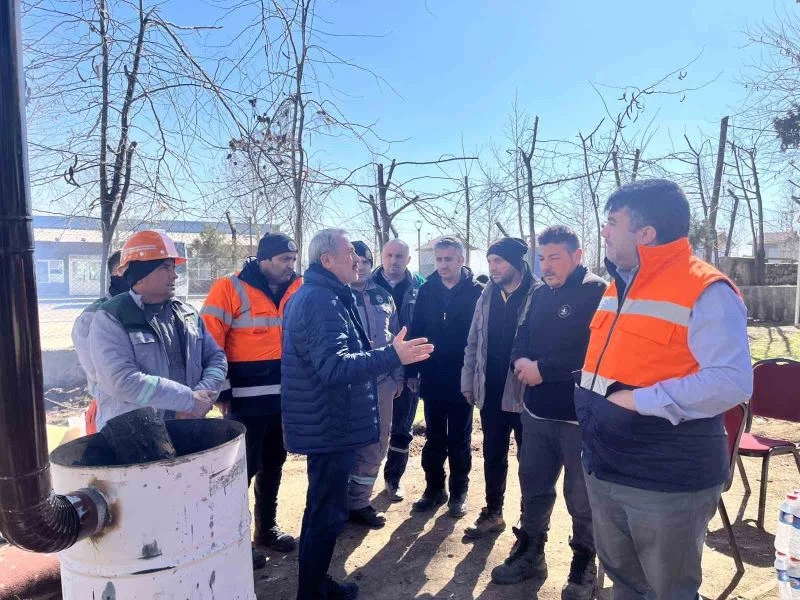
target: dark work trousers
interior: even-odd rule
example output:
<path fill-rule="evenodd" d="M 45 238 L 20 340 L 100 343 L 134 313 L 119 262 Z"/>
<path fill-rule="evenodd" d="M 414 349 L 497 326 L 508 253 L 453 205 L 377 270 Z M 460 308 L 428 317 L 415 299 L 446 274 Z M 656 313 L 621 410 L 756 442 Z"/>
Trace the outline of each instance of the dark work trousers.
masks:
<path fill-rule="evenodd" d="M 701 560 L 708 523 L 715 513 L 722 489 L 721 485 L 694 492 L 660 492 L 640 489 L 600 480 L 587 472 L 586 479 L 594 517 L 594 526 L 597 537 L 597 553 L 613 584 L 614 600 L 695 600 L 702 580 Z"/>
<path fill-rule="evenodd" d="M 283 466 L 287 456 L 283 443 L 282 421 L 280 413 L 261 416 L 244 416 L 232 414 L 227 417 L 246 425 L 246 452 L 248 483 L 255 477 L 254 490 L 255 502 L 254 511 L 255 533 L 256 538 L 276 524 L 277 501 Z"/>
<path fill-rule="evenodd" d="M 486 494 L 486 506 L 489 513 L 501 514 L 503 510 L 508 468 L 508 456 L 510 444 L 510 436 L 513 431 L 517 446 L 518 460 L 521 453 L 522 438 L 521 417 L 519 413 L 507 412 L 502 410 L 499 400 L 490 402 L 487 400 L 481 412 L 481 424 L 483 432 L 483 445 L 484 471 Z"/>
<path fill-rule="evenodd" d="M 384 469 L 384 479 L 396 485 L 398 484 L 407 467 L 409 452 L 409 447 L 413 438 L 413 424 L 419 400 L 418 393 L 412 393 L 406 386 L 400 396 L 393 401 L 391 431 L 387 458 Z"/>
<path fill-rule="evenodd" d="M 426 424 L 426 441 L 422 451 L 422 465 L 426 478 L 426 489 L 433 491 L 445 490 L 445 476 L 444 463 L 448 459 L 450 468 L 449 489 L 451 496 L 459 496 L 467 493 L 471 465 L 471 438 L 474 407 L 465 400 L 450 402 L 440 398 L 424 398 L 424 412 Z"/>
<path fill-rule="evenodd" d="M 355 451 L 348 451 L 308 455 L 307 462 L 308 489 L 299 545 L 299 567 L 297 600 L 315 600 L 327 598 L 324 591 L 324 582 L 331 560 L 337 537 L 345 525 L 349 516 L 348 497 L 349 478 L 355 464 Z"/>
<path fill-rule="evenodd" d="M 522 526 L 529 536 L 537 536 L 548 531 L 552 511 L 556 498 L 556 483 L 563 467 L 564 471 L 563 490 L 565 502 L 573 524 L 573 533 L 570 543 L 573 550 L 594 554 L 595 548 L 592 526 L 592 517 L 581 460 L 581 431 L 577 424 L 560 421 L 537 419 L 524 410 L 521 417 L 523 437 L 519 471 L 523 507 Z"/>

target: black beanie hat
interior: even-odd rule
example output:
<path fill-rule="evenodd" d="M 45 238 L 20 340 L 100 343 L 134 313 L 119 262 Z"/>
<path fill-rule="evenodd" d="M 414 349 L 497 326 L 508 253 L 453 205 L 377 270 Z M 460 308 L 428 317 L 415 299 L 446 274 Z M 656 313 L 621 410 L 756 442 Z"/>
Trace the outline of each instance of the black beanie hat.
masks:
<path fill-rule="evenodd" d="M 371 265 L 374 264 L 373 255 L 371 251 L 367 245 L 362 241 L 353 241 L 352 244 L 357 255 L 368 260 Z"/>
<path fill-rule="evenodd" d="M 289 252 L 298 252 L 298 247 L 294 240 L 287 235 L 279 232 L 268 233 L 263 236 L 259 242 L 257 253 L 256 257 L 258 261 L 271 259 L 276 255 Z"/>
<path fill-rule="evenodd" d="M 143 261 L 135 261 L 129 262 L 124 273 L 124 279 L 131 288 L 138 282 L 150 274 L 164 262 L 171 259 L 155 259 L 157 260 Z"/>
<path fill-rule="evenodd" d="M 523 239 L 517 238 L 506 237 L 498 240 L 491 245 L 487 252 L 487 257 L 493 254 L 499 256 L 508 262 L 516 269 L 521 272 L 524 270 L 524 260 L 525 256 L 528 251 L 528 246 Z"/>

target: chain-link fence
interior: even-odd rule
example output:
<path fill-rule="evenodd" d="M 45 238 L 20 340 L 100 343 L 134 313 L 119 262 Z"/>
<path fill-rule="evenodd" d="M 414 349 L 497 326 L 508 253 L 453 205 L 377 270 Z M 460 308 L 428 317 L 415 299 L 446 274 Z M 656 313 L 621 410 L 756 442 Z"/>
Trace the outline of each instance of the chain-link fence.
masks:
<path fill-rule="evenodd" d="M 45 389 L 75 390 L 75 395 L 79 395 L 85 380 L 73 348 L 71 333 L 77 317 L 96 299 L 107 295 L 101 288 L 102 260 L 102 241 L 99 220 L 77 217 L 38 216 L 34 216 L 35 259 L 41 344 L 43 352 Z M 233 237 L 227 222 L 164 222 L 139 221 L 121 223 L 112 245 L 112 250 L 119 249 L 132 231 L 144 229 L 162 230 L 174 240 L 179 251 L 190 260 L 178 268 L 177 296 L 200 309 L 212 284 L 217 279 L 240 268 L 244 259 L 255 251 L 258 241 L 257 235 Z"/>

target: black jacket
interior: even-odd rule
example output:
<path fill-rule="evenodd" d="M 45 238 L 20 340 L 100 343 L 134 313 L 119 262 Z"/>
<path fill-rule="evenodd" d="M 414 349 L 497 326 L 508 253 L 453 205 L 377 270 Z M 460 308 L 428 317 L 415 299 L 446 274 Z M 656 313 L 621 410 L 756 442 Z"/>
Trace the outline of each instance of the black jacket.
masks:
<path fill-rule="evenodd" d="M 420 396 L 426 400 L 465 401 L 460 390 L 460 381 L 468 335 L 476 304 L 483 290 L 483 285 L 473 279 L 473 273 L 467 268 L 462 266 L 462 278 L 450 291 L 445 288 L 438 273 L 433 273 L 419 289 L 413 316 L 407 339 L 425 337 L 436 346 L 429 360 L 406 367 L 406 377 L 421 376 Z"/>
<path fill-rule="evenodd" d="M 282 409 L 284 438 L 287 451 L 304 454 L 325 453 L 355 449 L 376 443 L 378 439 L 378 414 L 376 377 L 400 367 L 400 361 L 392 345 L 372 350 L 359 318 L 352 291 L 328 271 L 315 264 L 305 271 L 303 284 L 287 303 L 284 316 L 282 344 Z"/>
<path fill-rule="evenodd" d="M 577 421 L 574 405 L 574 380 L 571 372 L 581 369 L 588 344 L 590 332 L 589 325 L 607 285 L 605 281 L 590 272 L 580 265 L 568 278 L 562 287 L 553 289 L 542 282 L 533 292 L 527 316 L 518 330 L 511 355 L 511 365 L 519 358 L 528 358 L 537 362 L 543 382 L 535 387 L 526 387 L 525 406 L 533 414 L 542 418 L 569 421 Z"/>

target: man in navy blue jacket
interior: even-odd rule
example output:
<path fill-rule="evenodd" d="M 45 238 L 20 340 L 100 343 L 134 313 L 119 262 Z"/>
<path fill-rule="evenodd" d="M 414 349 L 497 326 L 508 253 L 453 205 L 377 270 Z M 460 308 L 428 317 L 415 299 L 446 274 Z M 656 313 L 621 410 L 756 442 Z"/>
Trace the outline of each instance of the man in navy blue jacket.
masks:
<path fill-rule="evenodd" d="M 339 584 L 326 575 L 337 537 L 348 518 L 348 484 L 357 449 L 376 443 L 379 438 L 376 378 L 401 366 L 427 359 L 434 348 L 424 338 L 406 341 L 404 327 L 389 345 L 372 351 L 360 319 L 350 286 L 357 278 L 357 256 L 346 231 L 341 229 L 325 229 L 316 234 L 309 244 L 309 268 L 304 274 L 304 283 L 287 304 L 283 322 L 282 409 L 285 444 L 288 451 L 307 455 L 308 491 L 300 539 L 298 600 L 329 598 L 348 600 L 358 597 L 358 587 L 355 583 Z"/>

